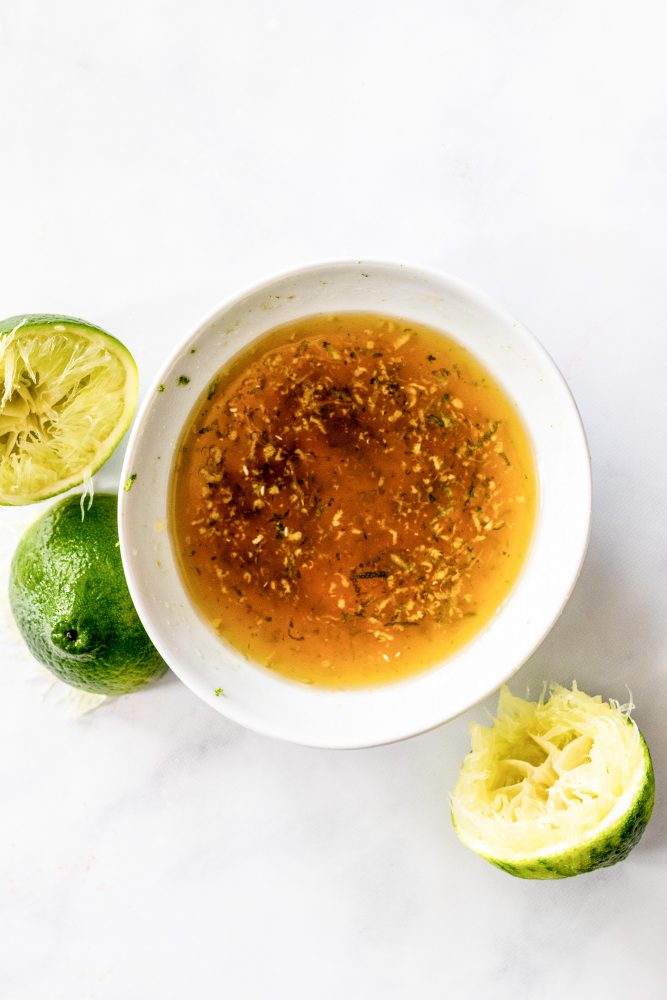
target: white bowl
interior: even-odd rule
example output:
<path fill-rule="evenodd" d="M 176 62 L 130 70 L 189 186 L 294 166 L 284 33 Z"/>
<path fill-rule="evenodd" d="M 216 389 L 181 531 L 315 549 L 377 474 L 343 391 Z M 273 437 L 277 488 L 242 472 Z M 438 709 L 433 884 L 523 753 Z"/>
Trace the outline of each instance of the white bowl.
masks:
<path fill-rule="evenodd" d="M 148 393 L 133 429 L 124 464 L 123 482 L 136 473 L 132 489 L 120 492 L 119 525 L 122 556 L 129 587 L 140 616 L 156 648 L 183 682 L 218 712 L 256 731 L 302 744 L 333 748 L 365 747 L 399 740 L 431 729 L 465 711 L 508 679 L 546 636 L 569 597 L 583 561 L 590 524 L 590 463 L 584 432 L 573 398 L 553 362 L 531 333 L 481 293 L 446 274 L 396 264 L 358 261 L 317 264 L 279 275 L 230 299 L 197 325 L 172 354 Z M 197 401 L 223 364 L 253 339 L 276 326 L 310 314 L 360 310 L 390 314 L 441 329 L 470 350 L 505 389 L 522 414 L 534 448 L 539 486 L 539 503 L 532 542 L 518 581 L 490 622 L 464 647 L 428 672 L 387 685 L 338 692 L 299 684 L 251 663 L 217 636 L 194 608 L 182 581 L 169 535 L 168 499 L 172 463 L 180 436 Z M 179 385 L 182 374 L 190 381 Z"/>

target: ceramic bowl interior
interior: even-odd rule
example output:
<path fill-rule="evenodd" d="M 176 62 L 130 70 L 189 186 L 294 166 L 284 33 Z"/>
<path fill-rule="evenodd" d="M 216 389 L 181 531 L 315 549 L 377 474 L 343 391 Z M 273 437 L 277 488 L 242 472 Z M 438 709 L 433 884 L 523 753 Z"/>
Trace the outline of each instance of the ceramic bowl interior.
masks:
<path fill-rule="evenodd" d="M 149 390 L 133 430 L 125 460 L 122 481 L 137 474 L 131 490 L 120 494 L 119 523 L 122 555 L 131 593 L 148 633 L 165 660 L 188 687 L 219 712 L 259 732 L 312 746 L 347 748 L 381 744 L 417 734 L 449 720 L 488 695 L 515 672 L 549 631 L 571 592 L 585 554 L 590 520 L 590 460 L 581 421 L 569 390 L 550 357 L 526 329 L 480 293 L 450 276 L 401 265 L 358 261 L 321 264 L 284 274 L 261 284 L 227 302 L 197 326 L 176 349 Z M 296 683 L 251 663 L 217 636 L 192 605 L 181 578 L 169 534 L 168 506 L 173 459 L 184 426 L 215 373 L 245 345 L 271 328 L 308 315 L 343 311 L 382 312 L 440 329 L 467 348 L 493 375 L 517 405 L 532 440 L 539 486 L 539 503 L 532 543 L 518 581 L 491 621 L 464 647 L 437 666 L 417 676 L 373 688 L 336 691 Z"/>

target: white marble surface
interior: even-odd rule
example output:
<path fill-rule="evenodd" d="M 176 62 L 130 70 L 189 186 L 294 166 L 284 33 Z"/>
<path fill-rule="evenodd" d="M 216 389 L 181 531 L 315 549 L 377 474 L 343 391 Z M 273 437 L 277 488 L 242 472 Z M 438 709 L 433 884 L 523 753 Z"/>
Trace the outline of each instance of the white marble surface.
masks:
<path fill-rule="evenodd" d="M 0 6 L 0 315 L 39 310 L 81 314 L 112 330 L 132 347 L 147 382 L 167 349 L 200 314 L 244 283 L 304 260 L 339 256 L 399 258 L 444 268 L 485 288 L 532 328 L 559 362 L 580 403 L 594 459 L 594 520 L 589 556 L 573 599 L 553 633 L 514 681 L 518 692 L 552 677 L 624 700 L 630 687 L 659 772 L 655 818 L 637 851 L 619 868 L 560 883 L 523 883 L 487 866 L 460 847 L 449 824 L 447 795 L 467 746 L 467 725 L 484 707 L 430 735 L 383 749 L 338 754 L 280 745 L 226 723 L 172 678 L 143 693 L 109 702 L 77 720 L 65 689 L 37 676 L 3 605 L 0 626 L 0 995 L 9 1000 L 133 1000 L 225 996 L 246 1000 L 387 1000 L 483 997 L 513 1000 L 665 996 L 667 895 L 664 803 L 667 552 L 666 538 L 667 92 L 664 46 L 667 18 L 663 2 L 464 0 L 309 3 L 304 0 L 121 0 L 105 5 L 78 0 L 10 0 Z M 21 527 L 34 512 L 0 511 L 2 573 Z M 115 457 L 100 485 L 115 485 L 121 462 Z"/>

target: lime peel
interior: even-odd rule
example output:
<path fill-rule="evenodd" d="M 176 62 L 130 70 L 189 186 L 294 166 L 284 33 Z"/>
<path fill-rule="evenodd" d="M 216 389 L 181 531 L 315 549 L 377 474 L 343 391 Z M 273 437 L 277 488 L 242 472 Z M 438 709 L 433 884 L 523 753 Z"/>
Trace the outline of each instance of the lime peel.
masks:
<path fill-rule="evenodd" d="M 451 802 L 454 827 L 463 843 L 491 863 L 517 876 L 528 878 L 559 878 L 610 865 L 624 858 L 641 837 L 651 813 L 654 795 L 654 776 L 649 750 L 630 714 L 633 706 L 589 696 L 573 685 L 571 690 L 555 685 L 536 703 L 513 696 L 506 687 L 501 691 L 497 718 L 491 727 L 471 726 L 472 749 L 464 762 Z"/>

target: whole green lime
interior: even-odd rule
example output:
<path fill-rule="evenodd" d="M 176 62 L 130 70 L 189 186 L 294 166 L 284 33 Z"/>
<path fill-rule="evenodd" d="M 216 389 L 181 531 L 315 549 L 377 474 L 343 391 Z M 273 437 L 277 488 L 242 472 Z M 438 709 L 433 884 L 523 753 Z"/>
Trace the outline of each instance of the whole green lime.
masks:
<path fill-rule="evenodd" d="M 19 628 L 33 655 L 62 681 L 87 691 L 109 695 L 119 695 L 139 690 L 162 676 L 167 667 L 148 637 L 135 610 L 126 582 L 120 555 L 117 527 L 117 499 L 115 495 L 97 494 L 89 509 L 79 496 L 69 497 L 50 508 L 26 531 L 17 548 L 11 566 L 9 590 L 10 605 Z"/>

